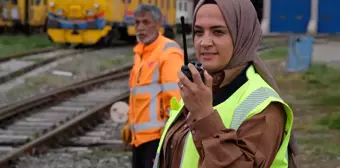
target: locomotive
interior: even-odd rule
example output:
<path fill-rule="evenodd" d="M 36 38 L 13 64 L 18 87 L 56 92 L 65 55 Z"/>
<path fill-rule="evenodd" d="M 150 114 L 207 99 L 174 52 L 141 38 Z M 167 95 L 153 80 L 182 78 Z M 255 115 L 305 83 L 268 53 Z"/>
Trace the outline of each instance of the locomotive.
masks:
<path fill-rule="evenodd" d="M 68 45 L 73 44 L 84 44 L 88 45 L 97 44 L 108 46 L 113 45 L 114 41 L 121 40 L 130 42 L 135 40 L 136 33 L 134 26 L 133 12 L 139 4 L 144 3 L 155 4 L 160 8 L 163 14 L 163 25 L 160 31 L 166 36 L 170 38 L 174 38 L 176 31 L 175 25 L 176 23 L 176 7 L 175 0 L 156 0 L 154 1 L 130 0 L 55 0 L 48 0 L 48 11 L 47 32 L 50 39 L 56 43 Z"/>

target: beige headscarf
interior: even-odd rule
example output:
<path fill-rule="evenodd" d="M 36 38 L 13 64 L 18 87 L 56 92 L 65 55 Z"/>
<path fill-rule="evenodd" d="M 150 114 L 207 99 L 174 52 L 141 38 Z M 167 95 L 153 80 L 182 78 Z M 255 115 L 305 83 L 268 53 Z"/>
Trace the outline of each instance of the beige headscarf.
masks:
<path fill-rule="evenodd" d="M 260 24 L 257 18 L 257 14 L 255 9 L 253 5 L 250 0 L 214 0 L 220 9 L 228 26 L 233 42 L 233 48 L 234 48 L 232 57 L 225 69 L 229 69 L 244 65 L 249 62 L 252 61 L 256 70 L 268 84 L 280 94 L 280 91 L 272 75 L 264 63 L 257 55 L 257 51 L 262 39 L 262 32 Z M 297 153 L 297 147 L 293 132 L 292 134 L 290 143 L 290 147 L 295 156 Z M 200 7 L 204 4 L 206 0 L 200 0 L 196 6 L 193 17 L 193 25 L 194 27 L 197 12 Z M 212 74 L 215 80 L 217 76 L 222 76 L 224 78 L 224 74 L 223 69 L 221 71 L 216 73 Z M 219 78 L 221 79 L 220 83 L 223 79 Z M 216 83 L 214 80 L 214 85 Z"/>

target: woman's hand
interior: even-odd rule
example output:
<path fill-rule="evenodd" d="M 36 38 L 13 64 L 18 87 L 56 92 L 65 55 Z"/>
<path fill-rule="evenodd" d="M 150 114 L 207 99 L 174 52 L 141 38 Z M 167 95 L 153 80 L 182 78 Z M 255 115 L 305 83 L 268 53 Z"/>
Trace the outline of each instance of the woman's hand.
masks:
<path fill-rule="evenodd" d="M 203 118 L 207 116 L 212 112 L 214 111 L 212 104 L 213 98 L 212 94 L 212 90 L 213 78 L 205 71 L 204 70 L 205 85 L 203 82 L 198 71 L 194 66 L 190 62 L 188 66 L 192 74 L 193 82 L 192 82 L 181 72 L 178 73 L 179 81 L 178 86 L 179 84 L 180 92 L 181 96 L 184 102 L 186 107 L 190 113 L 190 115 L 194 115 L 198 119 Z"/>

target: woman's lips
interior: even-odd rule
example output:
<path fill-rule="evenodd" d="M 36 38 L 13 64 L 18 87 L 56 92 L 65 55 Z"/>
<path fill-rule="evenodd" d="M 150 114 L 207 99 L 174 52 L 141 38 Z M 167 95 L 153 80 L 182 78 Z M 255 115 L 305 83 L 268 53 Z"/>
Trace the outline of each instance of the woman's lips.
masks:
<path fill-rule="evenodd" d="M 215 56 L 216 58 L 217 53 L 202 53 L 201 56 L 202 59 L 207 61 L 208 60 L 212 60 Z"/>

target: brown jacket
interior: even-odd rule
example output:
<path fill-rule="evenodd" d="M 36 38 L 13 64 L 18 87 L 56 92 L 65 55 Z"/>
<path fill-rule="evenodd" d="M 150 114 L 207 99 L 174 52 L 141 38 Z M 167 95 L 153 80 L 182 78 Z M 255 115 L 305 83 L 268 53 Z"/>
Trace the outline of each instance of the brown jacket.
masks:
<path fill-rule="evenodd" d="M 261 113 L 243 122 L 237 131 L 225 128 L 219 115 L 217 112 L 212 113 L 206 117 L 195 121 L 194 115 L 190 115 L 186 120 L 186 110 L 183 110 L 179 118 L 166 134 L 160 155 L 160 168 L 179 168 L 181 160 L 186 133 L 191 130 L 195 146 L 200 156 L 199 165 L 200 168 L 216 168 L 220 167 L 237 168 L 269 168 L 272 163 L 281 144 L 283 139 L 285 122 L 286 118 L 285 113 L 281 105 L 277 103 L 272 103 Z M 245 81 L 241 80 L 246 78 L 244 73 L 242 73 L 232 81 L 227 87 L 238 89 Z M 223 95 L 222 98 L 214 95 L 214 99 L 225 99 L 227 94 L 231 95 L 229 88 L 225 90 L 221 89 L 220 95 Z M 293 168 L 297 167 L 294 160 L 294 157 L 290 156 L 289 163 L 289 168 Z"/>

